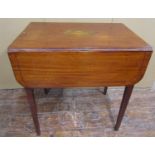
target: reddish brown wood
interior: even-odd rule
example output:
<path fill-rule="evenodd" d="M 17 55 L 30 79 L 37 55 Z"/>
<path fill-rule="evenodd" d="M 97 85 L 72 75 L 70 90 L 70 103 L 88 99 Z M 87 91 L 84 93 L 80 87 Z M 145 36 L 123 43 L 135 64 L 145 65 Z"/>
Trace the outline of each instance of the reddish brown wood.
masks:
<path fill-rule="evenodd" d="M 131 94 L 133 85 L 141 80 L 145 72 L 152 53 L 152 48 L 144 41 L 124 25 L 119 23 L 31 23 L 17 38 L 8 48 L 8 52 L 12 67 L 17 81 L 23 86 L 27 88 L 46 88 L 45 93 L 48 93 L 48 88 L 80 87 L 90 87 L 113 86 L 127 86 L 125 91 L 120 110 L 115 129 L 118 130 Z M 37 111 L 32 92 L 28 89 L 27 91 L 32 108 L 31 109 L 37 133 L 40 133 L 38 120 L 36 115 Z M 105 87 L 104 94 L 107 92 L 107 87 Z"/>
<path fill-rule="evenodd" d="M 35 101 L 33 89 L 27 88 L 25 88 L 25 90 L 27 94 L 28 103 L 29 103 L 32 116 L 35 127 L 35 128 L 37 135 L 40 135 L 41 134 L 40 129 L 40 127 L 37 114 L 37 106 Z"/>
<path fill-rule="evenodd" d="M 96 52 L 98 51 L 90 52 L 76 52 L 72 51 L 68 52 L 59 51 L 55 52 L 22 52 L 13 52 L 8 54 L 12 63 L 14 73 L 16 78 L 19 83 L 25 87 L 32 88 L 51 88 L 56 87 L 54 88 L 60 87 L 58 88 L 67 87 L 89 87 L 112 86 L 117 86 L 132 85 L 140 81 L 144 74 L 148 63 L 148 59 L 151 55 L 151 52 Z"/>
<path fill-rule="evenodd" d="M 121 104 L 118 116 L 116 124 L 114 129 L 117 131 L 119 128 L 121 123 L 126 109 L 129 102 L 130 97 L 132 93 L 133 87 L 135 86 L 132 85 L 130 86 L 126 86 L 125 89 Z"/>
<path fill-rule="evenodd" d="M 63 87 L 78 87 L 117 86 L 132 85 L 140 81 L 144 74 L 153 49 L 144 41 L 135 34 L 124 25 L 119 23 L 31 23 L 9 47 L 8 49 L 9 55 L 15 76 L 18 82 L 25 87 L 32 88 L 40 88 Z"/>
<path fill-rule="evenodd" d="M 73 49 L 78 51 L 82 49 L 88 50 L 93 49 L 97 49 L 100 51 L 137 51 L 150 51 L 153 49 L 149 45 L 138 36 L 130 30 L 124 25 L 120 23 L 58 23 L 38 22 L 32 22 L 28 26 L 9 47 L 9 51 L 19 51 L 19 49 L 27 51 L 44 51 L 58 50 L 62 49 L 67 51 L 68 49 L 73 51 Z"/>

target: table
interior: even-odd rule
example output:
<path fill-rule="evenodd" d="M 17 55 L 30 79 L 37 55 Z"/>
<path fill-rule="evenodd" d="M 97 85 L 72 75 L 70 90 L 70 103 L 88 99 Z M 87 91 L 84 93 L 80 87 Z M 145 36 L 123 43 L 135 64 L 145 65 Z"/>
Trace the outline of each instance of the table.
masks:
<path fill-rule="evenodd" d="M 37 112 L 37 107 L 34 96 L 33 91 L 36 88 L 45 88 L 45 92 L 48 93 L 48 88 L 84 87 L 105 87 L 104 95 L 106 92 L 108 86 L 125 86 L 125 89 L 119 112 L 116 124 L 114 128 L 117 131 L 119 128 L 130 98 L 134 85 L 141 80 L 145 72 L 152 53 L 152 48 L 144 41 L 124 25 L 120 23 L 56 23 L 34 22 L 29 24 L 26 28 L 15 40 L 8 48 L 8 53 L 15 77 L 18 82 L 25 88 L 31 111 L 37 135 L 41 135 Z"/>

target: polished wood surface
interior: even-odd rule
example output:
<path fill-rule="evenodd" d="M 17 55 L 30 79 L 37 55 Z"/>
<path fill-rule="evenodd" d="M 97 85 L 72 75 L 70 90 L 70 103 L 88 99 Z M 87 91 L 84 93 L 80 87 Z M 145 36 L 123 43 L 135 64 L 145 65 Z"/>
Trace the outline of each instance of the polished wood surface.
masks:
<path fill-rule="evenodd" d="M 14 52 L 9 54 L 11 61 L 13 65 L 13 68 L 17 81 L 25 87 L 33 88 L 37 88 L 44 87 L 42 88 L 61 87 L 79 87 L 84 86 L 82 87 L 105 86 L 118 86 L 131 85 L 137 83 L 142 77 L 144 73 L 149 59 L 151 54 L 150 52 L 119 52 L 115 53 L 111 52 L 67 52 L 23 52 Z"/>
<path fill-rule="evenodd" d="M 134 85 L 141 80 L 145 72 L 152 53 L 152 48 L 144 41 L 124 25 L 119 23 L 86 23 L 31 23 L 9 47 L 8 52 L 12 67 L 17 81 L 26 88 L 27 93 L 32 115 L 34 122 L 37 134 L 40 135 L 40 129 L 37 114 L 37 109 L 32 90 L 35 88 L 44 88 L 46 94 L 48 94 L 49 88 L 79 87 L 105 87 L 103 94 L 107 94 L 107 86 L 126 86 L 115 128 L 115 131 L 119 129 L 122 120 L 130 98 Z"/>
<path fill-rule="evenodd" d="M 76 50 L 88 50 L 95 49 L 103 51 L 121 51 L 119 50 L 128 51 L 152 51 L 151 47 L 144 41 L 124 25 L 120 23 L 47 23 L 38 22 L 32 23 L 28 25 L 28 26 L 17 38 L 9 47 L 9 51 L 35 51 L 37 50 L 42 51 L 61 50 L 68 49 L 73 51 Z"/>
<path fill-rule="evenodd" d="M 8 48 L 9 55 L 16 78 L 19 83 L 25 87 L 33 88 L 38 87 L 50 88 L 51 87 L 78 87 L 85 86 L 83 87 L 96 86 L 113 86 L 132 85 L 138 82 L 144 75 L 152 51 L 151 47 L 130 30 L 124 25 L 119 23 L 115 24 L 105 23 L 31 23 L 12 44 Z"/>

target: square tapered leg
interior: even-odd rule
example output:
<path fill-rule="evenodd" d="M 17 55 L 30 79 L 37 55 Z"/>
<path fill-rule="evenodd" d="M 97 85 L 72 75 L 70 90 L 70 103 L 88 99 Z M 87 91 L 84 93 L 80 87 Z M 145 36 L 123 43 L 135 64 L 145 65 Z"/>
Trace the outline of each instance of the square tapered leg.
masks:
<path fill-rule="evenodd" d="M 40 135 L 41 134 L 40 129 L 40 128 L 37 112 L 37 107 L 34 96 L 34 89 L 29 88 L 25 88 L 26 94 L 27 92 L 27 97 L 31 112 L 31 113 L 35 127 L 35 128 L 37 135 Z"/>
<path fill-rule="evenodd" d="M 125 112 L 128 104 L 129 102 L 130 97 L 132 93 L 132 91 L 134 86 L 132 85 L 130 86 L 126 86 L 125 89 L 121 104 L 119 112 L 117 119 L 116 125 L 115 125 L 114 129 L 117 131 L 118 130 L 120 126 Z"/>

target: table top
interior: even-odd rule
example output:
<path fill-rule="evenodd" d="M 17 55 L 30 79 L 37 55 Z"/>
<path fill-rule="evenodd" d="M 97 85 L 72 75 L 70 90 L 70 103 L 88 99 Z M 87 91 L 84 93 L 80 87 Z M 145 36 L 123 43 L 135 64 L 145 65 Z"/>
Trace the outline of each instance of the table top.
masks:
<path fill-rule="evenodd" d="M 149 45 L 133 32 L 129 29 L 123 24 L 119 23 L 56 23 L 38 22 L 34 22 L 29 24 L 26 28 L 15 40 L 9 47 L 8 50 L 9 52 L 18 51 L 49 51 L 70 50 L 77 51 L 90 50 L 113 51 L 152 51 L 152 49 Z"/>

